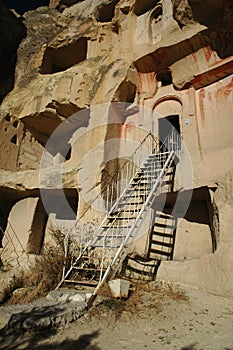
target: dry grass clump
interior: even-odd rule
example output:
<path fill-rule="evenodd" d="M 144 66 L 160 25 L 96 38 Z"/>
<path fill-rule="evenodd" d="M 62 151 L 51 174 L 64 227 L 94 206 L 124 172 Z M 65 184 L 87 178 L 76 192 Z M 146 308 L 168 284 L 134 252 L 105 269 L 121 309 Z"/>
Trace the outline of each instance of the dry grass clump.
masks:
<path fill-rule="evenodd" d="M 5 288 L 1 303 L 14 304 L 21 304 L 32 301 L 36 299 L 44 296 L 51 290 L 55 288 L 61 279 L 62 275 L 62 270 L 64 262 L 64 251 L 62 233 L 59 229 L 54 229 L 52 233 L 55 243 L 46 245 L 43 249 L 42 254 L 35 257 L 35 262 L 31 268 L 26 270 L 21 271 L 11 279 L 10 283 Z M 17 290 L 17 292 L 13 292 Z"/>
<path fill-rule="evenodd" d="M 107 284 L 104 285 L 100 290 L 98 294 L 101 296 L 106 297 L 101 304 L 89 310 L 89 316 L 92 317 L 98 316 L 99 317 L 103 317 L 103 315 L 116 321 L 123 316 L 130 318 L 134 317 L 138 315 L 142 316 L 146 308 L 150 314 L 150 312 L 161 313 L 165 305 L 171 299 L 178 302 L 188 301 L 187 295 L 178 287 L 170 283 L 158 282 L 155 281 L 151 282 L 136 282 L 131 287 L 129 297 L 128 299 L 118 299 L 111 297 L 111 293 Z"/>
<path fill-rule="evenodd" d="M 15 290 L 23 287 L 24 283 L 23 273 L 22 271 L 17 274 L 17 275 L 18 276 L 14 275 L 1 292 L 0 301 L 0 305 L 7 303 L 11 298 Z"/>

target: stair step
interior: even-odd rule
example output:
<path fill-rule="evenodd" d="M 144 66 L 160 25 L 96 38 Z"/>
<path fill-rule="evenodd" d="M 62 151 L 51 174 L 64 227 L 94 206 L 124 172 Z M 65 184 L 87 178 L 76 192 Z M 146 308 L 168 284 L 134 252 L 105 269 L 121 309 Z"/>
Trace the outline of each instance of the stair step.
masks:
<path fill-rule="evenodd" d="M 148 173 L 144 173 L 140 176 L 141 175 L 137 175 L 133 178 L 137 180 L 138 179 L 142 179 L 143 181 L 148 179 L 155 178 L 157 177 L 158 173 L 160 173 L 161 170 L 153 170 L 153 173 L 152 171 Z"/>
<path fill-rule="evenodd" d="M 174 229 L 175 228 L 174 225 L 170 225 L 165 223 L 160 223 L 156 222 L 154 226 L 157 227 L 155 226 L 167 229 Z"/>
<path fill-rule="evenodd" d="M 131 217 L 133 216 L 129 217 L 116 216 L 114 217 L 113 215 L 112 217 L 108 217 L 108 220 L 135 220 L 137 217 L 138 216 L 134 217 L 136 216 Z M 121 213 L 123 213 L 122 211 Z"/>
<path fill-rule="evenodd" d="M 113 216 L 114 215 L 117 215 L 118 213 L 129 212 L 129 213 L 140 212 L 141 208 L 135 208 L 133 209 L 127 209 L 119 210 L 119 212 L 114 212 Z M 129 206 L 130 204 L 131 203 L 128 203 L 124 204 L 124 206 Z M 123 204 L 122 205 L 123 207 Z"/>
<path fill-rule="evenodd" d="M 171 252 L 159 251 L 161 250 L 154 249 L 150 249 L 150 255 L 151 253 L 154 254 L 163 255 L 171 257 L 169 256 L 171 256 Z"/>
<path fill-rule="evenodd" d="M 129 206 L 142 205 L 144 204 L 144 201 L 138 202 L 139 201 L 132 202 L 132 200 L 129 202 L 125 203 L 125 206 Z M 130 197 L 127 199 L 131 199 L 136 197 L 134 196 L 132 198 Z M 142 198 L 144 196 L 141 195 L 140 197 Z"/>
<path fill-rule="evenodd" d="M 122 229 L 129 228 L 132 226 L 128 225 L 123 225 L 113 226 L 110 224 L 108 225 L 103 225 L 102 228 L 115 228 Z"/>
<path fill-rule="evenodd" d="M 156 218 L 156 220 L 154 224 L 154 228 L 156 229 L 156 226 L 160 228 L 160 232 L 161 230 L 161 226 L 160 227 L 156 224 L 164 224 L 165 226 L 169 225 L 173 227 L 174 229 L 175 227 L 175 226 L 173 222 L 171 220 L 167 219 L 165 223 L 163 218 L 159 219 L 161 218 Z M 162 228 L 166 228 L 164 227 L 162 227 Z M 171 229 L 169 229 L 170 231 L 171 231 Z M 173 230 L 172 228 L 172 232 Z"/>
<path fill-rule="evenodd" d="M 97 268 L 95 267 L 91 268 L 83 267 L 73 267 L 74 270 L 83 271 L 96 271 L 101 272 L 99 271 L 104 271 L 104 269 Z"/>
<path fill-rule="evenodd" d="M 103 259 L 100 257 L 98 257 L 86 255 L 82 255 L 82 258 L 90 260 L 88 259 L 91 259 L 91 261 L 97 260 L 101 261 Z"/>
<path fill-rule="evenodd" d="M 68 283 L 77 284 L 91 286 L 97 286 L 98 284 L 98 282 L 96 281 L 86 281 L 70 280 L 64 280 L 65 283 Z"/>
<path fill-rule="evenodd" d="M 125 238 L 125 235 L 115 234 L 113 234 L 109 233 L 109 234 L 105 236 L 106 235 L 99 235 L 95 236 L 98 237 L 99 239 L 108 238 L 106 239 L 117 238 Z"/>
<path fill-rule="evenodd" d="M 123 241 L 119 241 L 119 243 L 115 244 L 107 243 L 106 242 L 104 246 L 106 250 L 107 247 L 108 248 L 115 249 L 113 248 L 117 249 L 119 248 L 122 242 Z M 101 244 L 101 242 L 98 244 L 99 243 L 91 244 L 91 247 L 96 248 L 104 249 L 103 248 L 103 244 Z"/>
<path fill-rule="evenodd" d="M 153 182 L 150 180 L 157 178 L 157 177 L 151 175 L 151 176 L 146 177 L 148 176 L 143 177 L 145 176 L 141 177 L 143 176 L 136 178 L 138 177 L 134 177 L 132 184 L 133 183 L 137 183 L 137 185 L 140 181 L 141 184 L 145 184 Z"/>
<path fill-rule="evenodd" d="M 174 234 L 163 233 L 161 232 L 153 232 L 154 237 L 155 236 L 158 236 L 166 238 L 174 238 Z"/>
<path fill-rule="evenodd" d="M 151 170 L 151 169 L 155 171 L 161 171 L 162 169 L 161 165 L 160 164 L 156 164 L 150 163 L 149 164 L 145 164 L 140 167 L 140 168 L 143 172 Z"/>
<path fill-rule="evenodd" d="M 174 246 L 172 245 L 174 244 L 161 241 L 153 240 L 152 239 L 151 244 L 164 246 L 167 247 L 171 248 Z"/>
<path fill-rule="evenodd" d="M 140 186 L 138 188 L 141 190 L 149 190 L 153 187 L 151 185 L 149 188 L 150 182 L 149 184 L 146 180 L 144 183 L 138 182 L 134 182 L 136 183 L 132 182 L 131 185 L 132 187 L 131 188 L 136 186 Z"/>
<path fill-rule="evenodd" d="M 141 173 L 135 175 L 135 177 L 137 177 L 152 176 L 158 175 L 161 171 L 163 169 L 159 168 L 154 168 L 154 167 L 151 169 L 146 168 L 146 170 L 141 170 Z"/>
<path fill-rule="evenodd" d="M 141 194 L 142 190 L 141 188 L 141 191 L 139 193 L 135 193 L 135 191 L 137 191 L 140 189 L 135 189 L 131 194 L 129 193 L 126 197 L 130 198 L 137 197 L 141 197 L 148 196 L 150 193 L 150 191 L 149 191 L 142 193 Z"/>
<path fill-rule="evenodd" d="M 160 213 L 156 213 L 156 217 L 160 218 L 169 219 L 175 220 L 174 217 L 169 214 L 167 214 L 162 212 Z"/>

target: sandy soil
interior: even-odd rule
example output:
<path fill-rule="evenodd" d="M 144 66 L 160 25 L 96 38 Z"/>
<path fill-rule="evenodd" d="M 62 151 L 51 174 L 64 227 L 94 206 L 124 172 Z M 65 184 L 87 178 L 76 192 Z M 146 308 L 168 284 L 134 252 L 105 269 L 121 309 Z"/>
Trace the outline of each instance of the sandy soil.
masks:
<path fill-rule="evenodd" d="M 158 350 L 169 350 L 173 349 L 186 350 L 233 350 L 233 300 L 226 299 L 221 297 L 208 294 L 202 291 L 184 287 L 180 288 L 168 286 L 159 287 L 153 282 L 146 287 L 138 287 L 127 301 L 120 301 L 107 299 L 101 304 L 93 307 L 82 317 L 73 323 L 55 331 L 54 334 L 24 334 L 9 348 L 0 347 L 2 349 L 34 349 L 39 350 L 43 349 L 86 350 L 116 350 L 120 349 L 135 350 L 149 349 Z"/>

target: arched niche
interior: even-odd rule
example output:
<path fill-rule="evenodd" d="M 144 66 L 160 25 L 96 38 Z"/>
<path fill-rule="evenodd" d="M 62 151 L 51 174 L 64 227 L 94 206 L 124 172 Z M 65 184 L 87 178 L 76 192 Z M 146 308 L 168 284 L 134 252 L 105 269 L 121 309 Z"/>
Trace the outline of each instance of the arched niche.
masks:
<path fill-rule="evenodd" d="M 149 38 L 150 40 L 153 44 L 161 40 L 161 33 L 163 25 L 163 5 L 160 1 L 152 11 L 150 11 L 149 18 Z"/>

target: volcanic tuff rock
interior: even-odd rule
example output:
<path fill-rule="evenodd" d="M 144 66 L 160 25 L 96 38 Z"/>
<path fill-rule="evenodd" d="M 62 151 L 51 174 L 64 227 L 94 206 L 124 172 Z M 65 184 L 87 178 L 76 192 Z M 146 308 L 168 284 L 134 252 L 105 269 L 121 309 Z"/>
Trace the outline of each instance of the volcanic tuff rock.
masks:
<path fill-rule="evenodd" d="M 233 264 L 230 252 L 232 245 L 232 231 L 231 222 L 233 206 L 231 195 L 233 189 L 230 175 L 233 169 L 232 154 L 232 55 L 233 17 L 231 1 L 155 0 L 85 0 L 81 1 L 51 0 L 49 6 L 26 12 L 22 18 L 10 11 L 0 2 L 0 49 L 6 53 L 0 57 L 0 82 L 2 103 L 0 109 L 1 152 L 0 157 L 1 174 L 0 188 L 2 199 L 0 213 L 1 227 L 6 227 L 10 210 L 18 217 L 16 203 L 28 196 L 40 197 L 39 189 L 63 188 L 70 190 L 78 213 L 82 212 L 104 186 L 105 180 L 114 176 L 119 166 L 125 139 L 138 143 L 150 131 L 157 137 L 161 137 L 160 125 L 162 118 L 172 119 L 187 148 L 190 164 L 183 153 L 176 171 L 175 185 L 167 201 L 167 208 L 172 207 L 174 199 L 181 189 L 185 193 L 194 189 L 189 208 L 184 217 L 179 217 L 181 224 L 177 229 L 173 260 L 162 262 L 158 272 L 159 278 L 179 281 L 199 286 L 215 293 L 232 296 L 233 282 L 230 273 Z M 33 213 L 31 219 L 31 231 L 33 236 Z M 187 163 L 192 171 L 191 175 L 187 171 Z M 108 145 L 115 140 L 114 147 Z M 117 102 L 113 108 L 110 102 Z"/>

